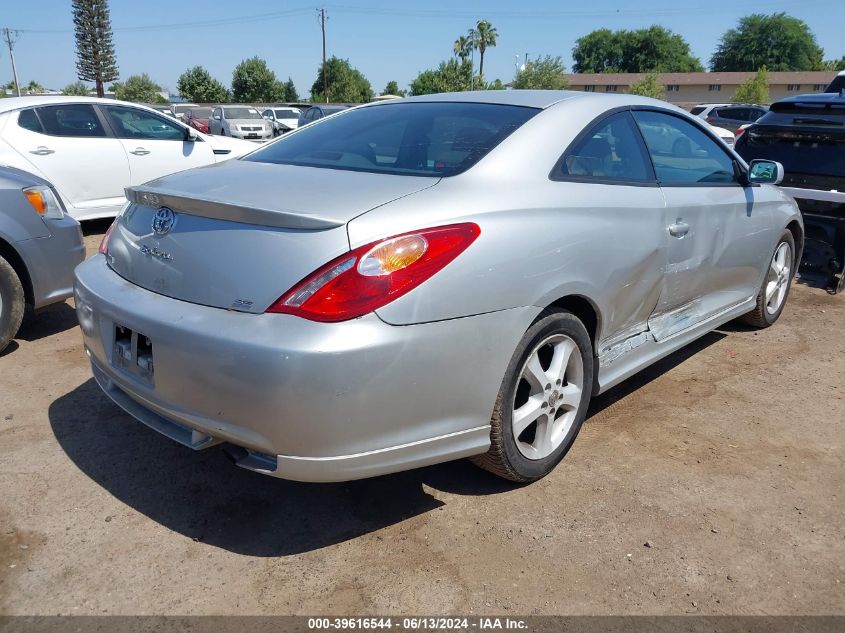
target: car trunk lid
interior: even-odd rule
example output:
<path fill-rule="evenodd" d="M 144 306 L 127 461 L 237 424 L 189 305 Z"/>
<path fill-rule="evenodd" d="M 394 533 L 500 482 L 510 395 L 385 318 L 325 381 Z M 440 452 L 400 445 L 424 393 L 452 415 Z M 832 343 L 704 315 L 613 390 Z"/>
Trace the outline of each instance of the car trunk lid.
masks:
<path fill-rule="evenodd" d="M 114 271 L 126 279 L 146 289 L 181 300 L 220 308 L 261 313 L 289 288 L 324 263 L 350 249 L 345 223 L 369 210 L 436 184 L 439 179 L 377 174 L 253 162 L 233 161 L 179 173 L 127 190 L 130 205 L 117 221 L 108 242 L 108 263 Z"/>

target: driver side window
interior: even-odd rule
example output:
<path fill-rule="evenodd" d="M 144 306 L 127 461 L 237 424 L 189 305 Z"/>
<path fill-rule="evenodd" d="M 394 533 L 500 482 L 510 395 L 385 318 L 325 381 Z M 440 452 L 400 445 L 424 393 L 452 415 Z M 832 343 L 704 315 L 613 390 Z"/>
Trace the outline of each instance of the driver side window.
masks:
<path fill-rule="evenodd" d="M 715 184 L 737 184 L 733 158 L 701 129 L 679 117 L 654 111 L 635 111 L 633 114 L 645 140 L 659 183 L 665 186 L 711 186 Z"/>

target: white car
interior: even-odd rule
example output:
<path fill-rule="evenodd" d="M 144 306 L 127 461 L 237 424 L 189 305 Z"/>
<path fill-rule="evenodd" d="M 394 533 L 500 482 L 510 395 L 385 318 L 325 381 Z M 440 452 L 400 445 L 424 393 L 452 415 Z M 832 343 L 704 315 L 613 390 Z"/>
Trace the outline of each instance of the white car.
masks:
<path fill-rule="evenodd" d="M 255 149 L 254 144 L 236 139 L 213 137 L 201 133 L 178 121 L 139 104 L 88 97 L 48 97 L 7 98 L 0 100 L 0 164 L 18 168 L 37 175 L 53 183 L 71 216 L 83 220 L 115 216 L 126 202 L 124 189 L 179 171 L 241 156 Z"/>
<path fill-rule="evenodd" d="M 729 147 L 733 147 L 735 142 L 735 134 L 729 130 L 721 127 L 710 125 L 710 128 L 715 131 L 722 141 L 724 141 Z"/>
<path fill-rule="evenodd" d="M 174 112 L 175 117 L 180 120 L 183 120 L 186 113 L 193 108 L 199 107 L 198 104 L 188 103 L 179 103 L 175 104 L 171 104 L 172 111 Z"/>

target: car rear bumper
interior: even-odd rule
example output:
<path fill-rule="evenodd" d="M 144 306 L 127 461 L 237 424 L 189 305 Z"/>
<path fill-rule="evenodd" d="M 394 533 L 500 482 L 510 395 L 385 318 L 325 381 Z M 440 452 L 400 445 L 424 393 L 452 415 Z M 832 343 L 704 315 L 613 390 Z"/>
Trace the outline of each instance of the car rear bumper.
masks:
<path fill-rule="evenodd" d="M 97 382 L 113 400 L 141 422 L 196 450 L 224 442 L 236 447 L 231 452 L 240 466 L 279 477 L 307 481 L 337 481 L 368 477 L 482 453 L 489 447 L 489 420 L 502 377 L 517 342 L 534 317 L 537 308 L 514 309 L 450 321 L 409 326 L 390 326 L 372 314 L 346 323 L 316 323 L 288 315 L 240 313 L 188 303 L 158 295 L 125 281 L 107 267 L 101 255 L 77 267 L 76 304 L 85 344 Z M 151 339 L 154 368 L 152 377 L 146 380 L 114 363 L 115 323 Z"/>

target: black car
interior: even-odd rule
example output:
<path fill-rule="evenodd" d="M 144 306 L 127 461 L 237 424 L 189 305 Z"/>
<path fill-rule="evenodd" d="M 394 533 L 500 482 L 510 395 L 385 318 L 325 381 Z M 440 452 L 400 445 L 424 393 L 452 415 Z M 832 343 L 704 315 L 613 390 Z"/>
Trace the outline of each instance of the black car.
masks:
<path fill-rule="evenodd" d="M 819 277 L 834 293 L 845 289 L 845 92 L 829 92 L 785 98 L 771 105 L 770 111 L 749 127 L 736 139 L 735 150 L 747 161 L 763 158 L 780 162 L 784 166 L 785 175 L 782 185 L 795 198 L 804 217 L 806 230 L 805 253 L 800 273 L 806 278 Z"/>

